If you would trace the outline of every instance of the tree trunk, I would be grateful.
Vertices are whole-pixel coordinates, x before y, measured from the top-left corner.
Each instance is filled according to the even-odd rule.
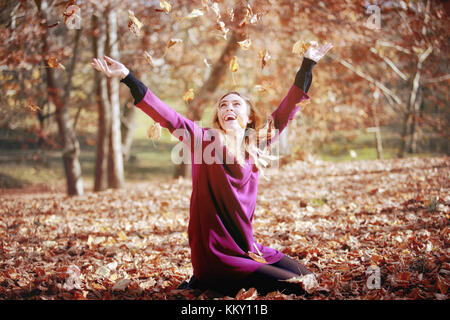
[[[130,156],[130,152],[133,140],[133,135],[136,127],[136,123],[135,118],[137,108],[134,106],[128,107],[126,103],[123,109],[124,110],[121,123],[122,143],[122,151],[124,163],[128,161]]]
[[[121,188],[124,183],[124,174],[123,163],[122,146],[120,126],[120,113],[119,86],[120,82],[118,78],[109,78],[108,81],[109,97],[111,117],[111,124],[109,132],[109,143],[108,166],[108,186],[112,188]],[[106,14],[107,36],[107,45],[105,53],[114,59],[119,60],[118,42],[117,33],[117,13],[113,10],[108,10]]]
[[[63,97],[61,97],[59,89],[56,85],[54,70],[46,62],[47,89],[48,99],[54,103],[56,108],[55,114],[63,150],[63,161],[66,178],[67,190],[68,195],[82,195],[84,191],[83,188],[83,183],[81,175],[81,168],[79,160],[80,149],[78,141],[71,121],[69,112],[66,103],[70,97],[70,93],[72,85],[72,78],[77,58],[79,41],[81,33],[81,29],[77,29],[75,36],[75,42],[71,64],[67,72],[67,82],[64,89]],[[47,22],[47,14],[48,6],[46,0],[42,1],[35,1],[45,26]],[[48,32],[43,34],[42,41],[43,45],[42,54],[48,60],[49,47],[48,40]]]
[[[377,159],[383,159],[383,155],[382,154],[383,150],[382,143],[382,138],[380,129],[378,116],[377,113],[376,106],[378,103],[378,97],[377,100],[376,104],[372,104],[371,107],[372,116],[374,121],[374,126],[371,131],[375,134],[375,140],[377,156]]]
[[[410,98],[408,104],[404,119],[402,130],[402,135],[401,144],[398,156],[403,157],[409,146],[411,141],[410,142],[411,137],[409,133],[409,125],[410,121],[416,121],[411,119],[413,112],[415,112],[418,95],[418,93],[420,86],[420,82],[421,74],[423,63],[427,58],[432,51],[432,45],[427,50],[419,55],[416,70],[416,72],[412,81]]]
[[[410,125],[412,114],[412,110],[416,102],[418,87],[419,89],[420,78],[421,74],[420,69],[418,64],[417,70],[413,79],[410,97],[404,119],[402,129],[401,147],[398,155],[401,159],[405,154],[408,148],[409,141],[410,137],[409,133]]]
[[[95,174],[94,183],[94,191],[101,191],[106,189],[108,185],[107,182],[108,170],[107,172],[109,146],[110,118],[110,110],[107,86],[107,79],[98,72],[94,70],[95,94],[95,98],[98,110],[98,128],[96,152]],[[93,14],[92,19],[92,29],[94,30],[93,41],[93,50],[94,56],[99,58],[104,56],[105,41],[106,39],[105,31],[101,25],[97,16]]]
[[[418,133],[418,129],[419,123],[418,125],[418,120],[420,116],[419,113],[423,98],[421,85],[418,91],[418,97],[416,100],[413,110],[412,120],[411,124],[410,135],[411,138],[409,148],[409,152],[413,154],[417,152]]]

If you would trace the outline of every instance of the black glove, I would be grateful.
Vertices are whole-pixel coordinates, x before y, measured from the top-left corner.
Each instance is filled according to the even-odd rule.
[[[297,72],[294,84],[299,88],[303,90],[306,94],[307,93],[311,85],[313,76],[312,75],[312,69],[317,62],[311,59],[304,57],[303,60],[302,64],[298,72]]]

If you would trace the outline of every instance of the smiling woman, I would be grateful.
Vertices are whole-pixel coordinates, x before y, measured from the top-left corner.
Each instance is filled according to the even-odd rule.
[[[215,110],[213,128],[203,128],[178,113],[163,102],[130,72],[123,64],[107,57],[102,60],[94,58],[93,67],[109,76],[121,77],[123,82],[129,87],[135,100],[135,104],[155,121],[168,130],[190,149],[192,169],[192,189],[188,233],[192,264],[194,273],[189,284],[192,288],[209,288],[226,293],[235,292],[244,287],[256,287],[260,293],[276,290],[298,293],[304,292],[299,284],[284,281],[304,275],[314,275],[307,268],[297,261],[270,247],[258,243],[254,240],[252,225],[256,204],[258,179],[262,166],[257,163],[262,154],[253,148],[249,133],[265,124],[274,129],[275,133],[264,137],[267,146],[284,130],[299,108],[296,104],[309,98],[307,92],[312,80],[312,68],[326,53],[332,47],[330,43],[320,47],[316,44],[309,47],[294,83],[281,103],[266,121],[260,121],[251,102],[246,98],[237,92],[229,92],[220,99]],[[217,161],[211,162],[195,158],[199,149],[202,155],[209,149]],[[234,161],[225,161],[219,156],[222,152]]]

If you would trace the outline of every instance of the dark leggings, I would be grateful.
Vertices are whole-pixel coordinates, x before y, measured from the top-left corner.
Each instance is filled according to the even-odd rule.
[[[257,289],[258,293],[262,294],[266,294],[277,290],[285,294],[290,294],[292,293],[300,295],[305,293],[300,284],[283,281],[284,280],[312,273],[305,266],[291,258],[284,256],[281,260],[273,264],[265,264],[245,278],[237,282],[228,282],[208,288],[203,286],[192,276],[189,286],[192,288],[207,289],[211,289],[225,294],[234,296],[240,289],[244,288],[248,289],[253,287]]]
[[[294,293],[299,295],[305,293],[300,284],[283,281],[291,278],[298,277],[302,275],[311,274],[312,272],[299,262],[287,256],[283,256],[281,260],[273,264],[262,265],[262,266],[242,281],[247,288],[252,287],[256,288],[259,293],[264,294],[277,290],[283,293],[288,294]]]

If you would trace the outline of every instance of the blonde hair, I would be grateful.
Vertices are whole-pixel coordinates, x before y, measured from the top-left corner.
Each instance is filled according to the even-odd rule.
[[[245,101],[250,110],[249,121],[245,129],[244,140],[243,146],[245,151],[253,160],[255,165],[260,172],[261,176],[264,176],[264,169],[274,160],[278,159],[278,157],[271,154],[268,142],[275,136],[275,130],[272,117],[271,116],[264,118],[255,107],[249,98],[235,91],[230,91],[221,97],[213,113],[212,127],[218,129],[217,130],[222,137],[222,141],[226,144],[226,140],[224,137],[224,131],[220,124],[218,114],[218,106],[225,97],[231,94],[237,95]],[[238,162],[243,167],[246,161],[240,161],[240,158],[235,155]]]

